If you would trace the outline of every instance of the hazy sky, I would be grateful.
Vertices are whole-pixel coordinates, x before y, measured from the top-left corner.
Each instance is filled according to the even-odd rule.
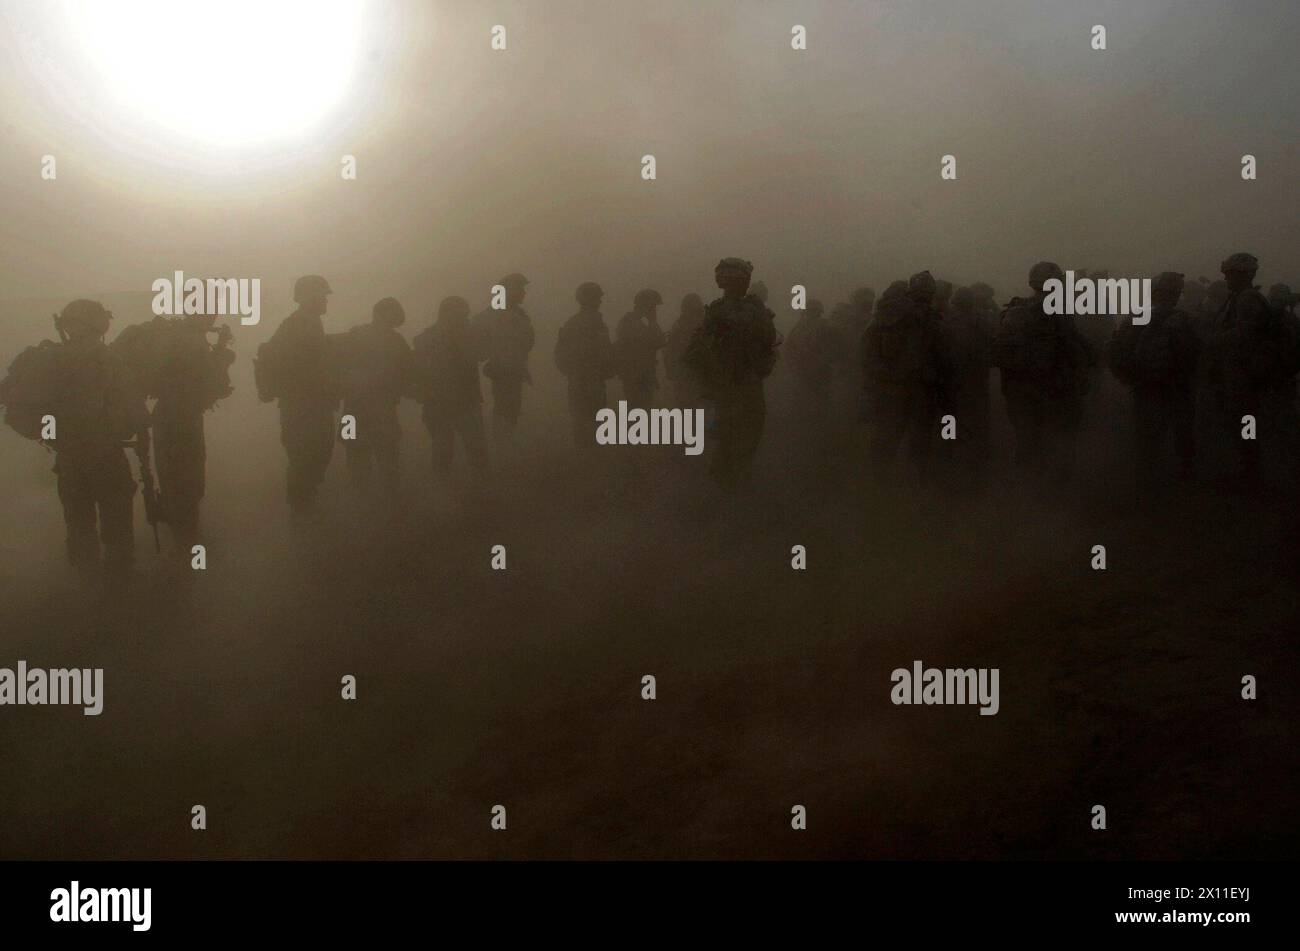
[[[310,36],[290,27],[211,36],[236,3],[212,1],[209,25],[137,51],[139,28],[97,58],[113,34],[61,0],[5,0],[0,17],[0,189],[0,299],[146,291],[155,278],[172,274],[263,278],[265,322],[288,312],[288,284],[301,272],[325,273],[337,291],[331,319],[351,323],[382,295],[402,297],[419,325],[441,295],[460,292],[480,307],[498,277],[516,269],[532,278],[530,309],[545,324],[567,317],[578,281],[602,281],[616,315],[640,286],[657,286],[672,305],[688,289],[710,295],[712,266],[721,255],[745,255],[776,294],[798,281],[829,303],[863,282],[877,287],[926,267],[956,282],[990,279],[1003,297],[1023,291],[1026,269],[1039,258],[1137,276],[1169,267],[1208,277],[1227,252],[1250,249],[1263,260],[1260,281],[1299,280],[1300,4],[1286,0],[960,0],[892,2],[625,1],[315,3]],[[272,143],[219,137],[221,128],[247,126],[205,101],[217,142],[201,142],[144,116],[103,63],[126,63],[160,90],[179,89],[192,69],[230,84],[262,82],[290,132]],[[339,88],[337,100],[315,121],[270,87],[287,65],[292,79]],[[1258,156],[1259,181],[1240,180],[1242,154]],[[958,181],[940,181],[940,156],[956,155]],[[361,28],[331,30],[348,8],[360,8]],[[1108,50],[1090,49],[1090,26],[1106,25]],[[640,179],[640,157],[656,155],[658,181]],[[356,155],[358,180],[341,180],[340,156]],[[491,51],[489,30],[505,24],[509,49]],[[790,27],[807,26],[808,50],[790,49]],[[57,157],[57,181],[40,179],[42,155]]]

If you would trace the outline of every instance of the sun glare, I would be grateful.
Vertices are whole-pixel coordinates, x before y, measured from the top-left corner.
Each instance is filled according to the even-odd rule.
[[[218,146],[241,148],[299,134],[327,117],[345,99],[359,60],[363,9],[359,0],[121,0],[67,0],[68,19],[106,94],[123,117],[181,137]]]

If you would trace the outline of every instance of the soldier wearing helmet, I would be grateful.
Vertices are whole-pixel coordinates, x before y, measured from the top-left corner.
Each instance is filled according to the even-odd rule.
[[[1260,440],[1240,438],[1243,417],[1253,416],[1260,429],[1273,435],[1269,445],[1290,445],[1295,436],[1294,386],[1300,347],[1294,328],[1274,308],[1254,284],[1259,265],[1256,256],[1237,251],[1221,263],[1224,282],[1210,286],[1210,295],[1220,300],[1206,348],[1208,403],[1215,440],[1229,450],[1232,483],[1250,489],[1256,487],[1261,474]]]
[[[320,275],[307,275],[294,282],[293,297],[298,308],[281,323],[270,340],[258,350],[256,373],[270,383],[258,383],[264,398],[278,398],[281,440],[288,458],[286,493],[292,519],[300,520],[315,509],[317,492],[333,452],[339,394],[336,364],[322,322],[332,290],[328,282]]]
[[[451,296],[440,301],[435,323],[416,336],[413,342],[415,370],[415,395],[423,403],[423,422],[430,436],[434,473],[442,479],[450,475],[454,457],[456,436],[460,437],[470,466],[481,478],[488,470],[488,457],[483,419],[478,346],[470,324],[468,303],[463,297]]]
[[[682,408],[699,406],[699,390],[697,382],[682,362],[687,347],[695,331],[704,319],[704,303],[698,294],[688,293],[681,300],[679,314],[668,332],[664,355],[665,376],[672,382],[675,405]]]
[[[513,435],[522,409],[522,389],[525,382],[532,383],[527,360],[535,344],[535,333],[530,316],[521,306],[529,282],[521,273],[510,273],[498,282],[504,290],[504,307],[499,310],[489,307],[474,318],[473,326],[481,342],[481,354],[485,361],[483,373],[490,380],[493,398],[492,429],[495,439],[508,439]]]
[[[123,329],[110,345],[130,367],[143,396],[155,399],[150,419],[160,501],[174,545],[173,554],[188,563],[194,545],[201,541],[200,510],[206,487],[205,414],[233,392],[228,371],[236,356],[229,344],[234,335],[226,324],[217,325],[217,315],[200,313],[174,318],[161,316]],[[215,342],[209,342],[208,334],[215,334]]]
[[[136,486],[123,445],[134,438],[135,448],[143,463],[149,452],[148,412],[139,388],[123,360],[103,343],[113,315],[98,302],[83,299],[70,302],[54,319],[62,344],[33,348],[17,359],[10,375],[14,377],[25,356],[35,351],[49,356],[46,366],[53,386],[32,386],[43,393],[38,411],[42,425],[41,440],[57,454],[54,470],[66,525],[66,550],[70,563],[81,572],[93,573],[101,566],[118,579],[128,575],[134,562],[133,501]],[[12,408],[23,399],[6,386],[5,402]],[[45,431],[44,422],[52,422],[52,430]]]
[[[337,345],[344,416],[351,416],[356,423],[352,439],[342,439],[352,488],[360,493],[368,489],[372,470],[378,469],[383,496],[391,504],[397,503],[400,479],[400,427],[397,410],[400,400],[411,389],[413,374],[412,349],[397,329],[405,323],[404,307],[394,297],[380,299],[373,307],[370,324],[356,326],[343,336]]]
[[[900,446],[906,443],[908,458],[917,475],[928,478],[931,450],[940,430],[939,406],[951,373],[948,345],[941,322],[932,305],[937,283],[928,270],[913,275],[901,293],[898,283],[890,287],[860,345],[864,377],[864,396],[871,422],[870,459],[873,478],[885,482]]]
[[[1068,316],[1045,313],[1046,281],[1064,279],[1063,270],[1053,262],[1039,262],[1031,268],[1028,281],[1035,294],[1028,298],[1013,298],[1001,316],[994,342],[994,364],[1000,368],[1001,387],[1016,440],[1015,463],[1022,472],[1035,479],[1050,476],[1062,484],[1073,474],[1075,441],[1081,420],[1090,367],[1095,363],[1088,346]]]
[[[746,489],[751,482],[753,461],[762,437],[766,414],[764,381],[774,368],[779,343],[772,314],[755,295],[748,293],[753,265],[739,258],[723,258],[715,268],[715,282],[724,294],[710,303],[684,354],[683,363],[701,385],[703,398],[713,400],[716,412],[716,436],[710,463],[711,475],[725,491]]]
[[[1106,348],[1111,372],[1131,390],[1135,425],[1137,478],[1139,486],[1146,491],[1158,484],[1164,443],[1171,433],[1181,478],[1191,478],[1195,459],[1194,386],[1198,355],[1198,342],[1190,315],[1176,306],[1184,294],[1185,283],[1183,274],[1166,270],[1152,280],[1152,309],[1148,323],[1136,326],[1130,316],[1123,319],[1116,328]]]
[[[663,299],[657,290],[643,289],[635,295],[633,309],[620,320],[614,345],[615,363],[629,407],[650,408],[658,387],[657,368],[658,351],[666,346],[667,338],[658,323],[657,310]]]
[[[600,309],[604,291],[595,282],[586,282],[578,286],[575,296],[579,306],[578,312],[569,318],[560,329],[554,352],[555,365],[568,380],[568,401],[575,447],[582,450],[595,448],[596,413],[608,405],[606,382],[615,374],[615,358],[609,332]]]

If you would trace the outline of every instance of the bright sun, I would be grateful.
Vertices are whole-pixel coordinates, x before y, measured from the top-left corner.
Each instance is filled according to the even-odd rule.
[[[73,27],[107,93],[127,117],[190,139],[218,146],[240,148],[294,135],[315,124],[341,103],[353,78],[360,52],[363,0],[65,0]]]

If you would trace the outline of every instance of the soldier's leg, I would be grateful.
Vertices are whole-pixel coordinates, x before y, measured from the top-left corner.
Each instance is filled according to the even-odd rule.
[[[136,486],[125,451],[121,449],[115,449],[104,455],[94,474],[94,491],[99,514],[100,533],[104,548],[104,564],[106,569],[115,573],[127,573],[134,563],[133,502]]]
[[[287,455],[286,484],[286,497],[291,511],[298,511],[310,504],[314,491],[309,478],[309,464],[311,437],[310,428],[305,418],[302,409],[281,399],[280,404],[280,438]]]
[[[171,533],[180,552],[187,555],[198,541],[200,503],[205,491],[205,448],[201,418],[184,428],[155,428],[153,441],[160,491],[164,504]]]
[[[511,377],[505,377],[492,380],[493,402],[493,436],[500,439],[508,438],[514,433],[521,410],[522,396],[522,380]]]
[[[730,392],[720,391],[714,397],[715,411],[715,426],[714,443],[709,465],[709,473],[721,487],[728,490],[734,487],[736,467],[736,435],[739,402]]]
[[[489,464],[486,435],[481,407],[477,403],[460,413],[457,425],[469,464],[480,475],[487,472]]]
[[[66,530],[66,549],[69,562],[78,569],[91,569],[97,567],[100,561],[100,548],[96,530],[96,505],[89,479],[91,466],[83,460],[74,459],[66,453],[58,453],[54,470],[57,476],[57,490],[64,514]]]
[[[431,404],[426,404],[423,415],[424,424],[430,438],[432,467],[435,474],[441,477],[450,473],[454,457],[455,441],[455,430],[450,416],[446,410]]]
[[[765,429],[766,407],[763,385],[759,383],[743,387],[740,391],[740,406],[734,462],[734,471],[738,487],[745,488],[751,483],[754,461]]]
[[[309,473],[312,497],[323,482],[334,451],[334,446],[338,436],[337,422],[331,405],[326,404],[316,409],[312,432],[312,442]]]

